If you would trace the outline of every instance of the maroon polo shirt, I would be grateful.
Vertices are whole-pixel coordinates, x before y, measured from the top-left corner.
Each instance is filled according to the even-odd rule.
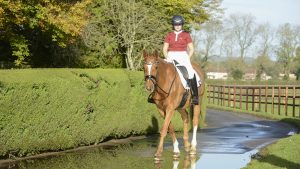
[[[192,40],[190,34],[188,32],[184,32],[179,33],[176,42],[176,34],[173,32],[168,33],[164,41],[165,43],[169,43],[169,46],[168,51],[187,51],[187,45],[192,42]]]

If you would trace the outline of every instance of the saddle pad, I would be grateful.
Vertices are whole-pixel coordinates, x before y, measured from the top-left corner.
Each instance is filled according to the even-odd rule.
[[[180,70],[177,66],[183,66],[184,68],[184,65],[179,65],[181,64],[175,63],[174,61],[172,62],[176,68],[177,71],[183,86],[185,89],[190,89],[190,87],[189,87],[187,82],[185,78],[184,77],[184,76]],[[201,84],[201,81],[199,76],[196,71],[194,71],[196,75],[196,79],[198,83],[197,84],[198,88]]]

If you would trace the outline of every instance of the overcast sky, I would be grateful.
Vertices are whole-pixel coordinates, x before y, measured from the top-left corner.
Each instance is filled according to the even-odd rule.
[[[300,0],[223,0],[222,7],[226,8],[225,13],[226,16],[230,15],[231,13],[235,13],[240,12],[249,14],[250,13],[254,16],[256,17],[256,21],[259,23],[270,22],[273,26],[277,26],[285,23],[289,23],[293,25],[300,25]]]

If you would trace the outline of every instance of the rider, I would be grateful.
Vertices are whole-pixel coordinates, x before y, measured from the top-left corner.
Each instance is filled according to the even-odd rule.
[[[183,31],[182,26],[183,28],[184,21],[183,17],[179,15],[174,15],[172,19],[172,23],[174,30],[173,32],[168,33],[164,40],[163,53],[166,59],[169,61],[175,60],[176,61],[180,64],[185,66],[188,72],[189,80],[188,78],[188,83],[191,89],[192,93],[192,104],[197,105],[198,105],[199,100],[198,99],[198,91],[196,78],[194,69],[193,68],[190,60],[194,52],[194,48],[190,34],[187,32]]]

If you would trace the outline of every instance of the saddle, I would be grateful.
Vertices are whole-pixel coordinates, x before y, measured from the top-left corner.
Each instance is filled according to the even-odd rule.
[[[175,60],[174,61],[174,65],[181,73],[181,74],[186,81],[188,80],[188,72],[185,66],[181,65]]]

